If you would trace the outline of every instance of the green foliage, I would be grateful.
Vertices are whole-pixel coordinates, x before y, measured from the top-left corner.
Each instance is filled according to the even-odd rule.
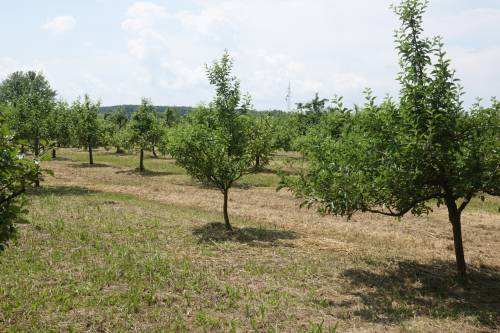
[[[292,151],[294,147],[293,146],[295,141],[300,135],[299,129],[300,121],[297,113],[291,113],[287,114],[281,114],[277,116],[273,116],[271,120],[273,131],[272,145],[276,149],[282,149],[285,151]]]
[[[28,186],[32,185],[39,177],[40,173],[39,165],[32,161],[27,159],[20,153],[18,144],[13,135],[8,128],[5,118],[6,108],[0,108],[0,251],[4,249],[8,242],[15,234],[15,223],[23,222],[22,214],[25,212],[24,207],[24,202],[22,196]]]
[[[249,122],[247,126],[249,132],[248,134],[250,138],[250,150],[253,151],[255,164],[255,168],[259,169],[269,163],[269,157],[271,153],[274,149],[273,144],[273,133],[272,128],[271,121],[269,117],[257,117],[253,116],[248,118]]]
[[[0,103],[3,103],[14,108],[9,120],[11,127],[16,132],[16,137],[25,140],[32,150],[35,156],[40,156],[42,148],[47,148],[47,141],[49,134],[49,130],[52,125],[49,120],[51,112],[54,109],[56,92],[51,88],[49,83],[41,73],[31,71],[27,72],[19,72],[11,73],[0,85]]]
[[[200,107],[189,115],[185,121],[168,133],[168,149],[171,155],[176,159],[177,163],[186,169],[191,176],[204,183],[212,185],[223,191],[229,189],[233,183],[249,172],[254,160],[253,153],[250,149],[248,133],[245,127],[246,121],[240,116],[234,117],[232,123],[220,123],[218,110],[207,107]]]
[[[297,108],[299,112],[297,116],[298,116],[298,122],[299,126],[298,130],[303,136],[307,132],[309,128],[318,124],[323,116],[327,111],[327,106],[328,100],[320,98],[318,93],[316,93],[314,98],[310,102],[306,103],[297,103]]]
[[[159,113],[158,116],[160,122],[162,126],[168,128],[172,127],[179,122],[180,118],[180,115],[176,108],[172,107],[166,107],[164,112],[163,113]]]
[[[132,117],[129,130],[129,137],[127,142],[129,147],[140,151],[140,165],[139,167],[140,171],[144,171],[144,150],[148,149],[152,149],[155,156],[156,157],[155,147],[159,145],[164,136],[164,130],[159,121],[158,116],[154,109],[154,107],[148,99],[142,99],[141,105],[136,113]]]
[[[157,141],[159,128],[157,117],[152,104],[148,99],[142,99],[141,105],[136,113],[131,118],[129,144],[132,148],[141,149],[147,149],[152,148],[153,144]]]
[[[129,135],[128,129],[129,119],[127,112],[123,108],[119,108],[119,109],[113,112],[107,113],[104,114],[106,143],[115,147],[117,153],[122,153],[122,147],[126,146]]]
[[[83,102],[80,98],[72,104],[72,108],[74,123],[76,141],[79,146],[89,149],[89,160],[90,164],[93,164],[92,153],[92,149],[97,147],[104,142],[105,137],[103,129],[104,127],[103,119],[99,117],[98,113],[99,107],[99,102],[93,102],[88,95],[84,95]]]
[[[48,123],[49,123],[47,135],[50,140],[54,142],[59,146],[65,147],[69,147],[72,143],[73,131],[73,121],[71,111],[71,109],[66,101],[58,101],[55,105],[53,109],[50,113],[48,117]]]
[[[248,119],[239,112],[238,108],[245,109],[245,105],[240,105],[241,99],[239,82],[232,74],[232,61],[227,51],[219,62],[215,62],[207,70],[209,81],[216,89],[216,95],[209,107],[200,107],[187,117],[185,121],[168,133],[168,151],[191,176],[202,182],[217,187],[224,195],[224,215],[227,229],[231,229],[227,215],[227,199],[228,191],[236,181],[246,174],[251,172],[255,155],[255,148],[250,133]]]
[[[399,218],[408,212],[418,215],[430,212],[430,199],[436,199],[438,204],[446,204],[453,227],[458,269],[460,278],[465,278],[465,265],[462,246],[460,220],[461,213],[473,197],[484,192],[497,196],[500,191],[500,134],[498,102],[494,101],[491,108],[482,108],[477,105],[468,113],[464,111],[460,99],[462,92],[443,50],[443,44],[439,38],[429,39],[422,37],[422,16],[427,2],[416,0],[405,0],[395,10],[401,19],[402,27],[397,34],[397,48],[400,55],[401,72],[398,77],[401,84],[400,100],[398,105],[388,98],[378,106],[368,90],[365,106],[356,113],[334,112],[318,128],[311,131],[299,145],[308,158],[308,169],[298,178],[284,178],[283,185],[288,187],[309,206],[317,205],[322,213],[350,216],[358,211],[378,213]]]

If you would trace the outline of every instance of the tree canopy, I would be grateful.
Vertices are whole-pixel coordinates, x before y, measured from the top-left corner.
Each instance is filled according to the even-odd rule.
[[[133,114],[131,121],[130,130],[129,145],[134,148],[140,151],[140,160],[139,169],[141,172],[145,170],[144,165],[144,150],[151,148],[154,149],[154,147],[160,139],[161,135],[160,129],[158,125],[158,120],[152,104],[148,99],[143,98],[140,106],[137,112]]]
[[[228,230],[232,230],[228,214],[228,196],[229,190],[237,180],[246,174],[253,172],[253,164],[255,156],[254,146],[252,142],[251,129],[241,111],[247,103],[242,104],[239,81],[232,74],[233,63],[227,51],[219,61],[214,62],[207,70],[207,74],[210,84],[215,87],[216,93],[214,99],[207,107],[202,106],[189,115],[185,121],[168,133],[168,150],[180,165],[185,168],[190,175],[201,182],[214,186],[220,190],[224,197],[223,209],[225,225]]]
[[[9,129],[5,118],[8,109],[0,106],[0,251],[4,249],[8,242],[15,234],[15,224],[23,222],[22,213],[24,212],[22,195],[30,185],[34,184],[39,179],[40,173],[39,165],[32,160],[26,159],[19,149],[20,145],[16,141],[15,136]]]
[[[99,117],[98,112],[100,103],[92,101],[88,95],[84,95],[83,100],[79,99],[72,104],[72,108],[74,123],[76,140],[79,145],[88,149],[89,155],[89,164],[94,164],[93,157],[93,149],[103,142],[103,128],[102,121]]]
[[[465,281],[466,271],[461,231],[461,213],[473,197],[487,193],[498,196],[500,189],[500,167],[499,106],[496,100],[490,108],[482,108],[477,105],[468,112],[464,110],[460,99],[462,91],[447,58],[440,38],[430,39],[423,37],[422,19],[427,2],[418,0],[406,0],[394,8],[402,23],[396,37],[397,49],[400,56],[401,71],[398,77],[401,87],[399,103],[387,98],[379,105],[368,91],[365,107],[348,117],[339,112],[332,113],[332,121],[324,123],[322,129],[311,132],[301,146],[308,159],[308,169],[298,178],[285,178],[283,184],[288,187],[309,206],[316,205],[321,212],[349,217],[358,211],[377,213],[399,218],[409,212],[418,215],[430,212],[432,203],[446,204],[453,231],[458,276],[461,281]]]

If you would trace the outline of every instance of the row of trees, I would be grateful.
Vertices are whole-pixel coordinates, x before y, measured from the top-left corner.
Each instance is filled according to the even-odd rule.
[[[149,150],[156,158],[158,148],[163,154],[167,154],[166,137],[167,131],[179,122],[180,118],[175,109],[168,107],[162,112],[157,112],[150,100],[144,98],[136,112],[131,115],[123,110],[104,113],[100,112],[100,104],[86,95],[71,104],[56,99],[56,93],[41,73],[31,72],[15,72],[0,84],[0,103],[11,107],[13,111],[5,120],[18,139],[23,143],[21,147],[23,152],[30,151],[36,159],[45,151],[52,150],[52,157],[56,159],[56,148],[61,147],[83,147],[89,152],[89,163],[93,165],[93,149],[100,147],[115,147],[117,153],[124,153],[126,149],[139,152],[139,163],[139,170],[144,172],[144,151]],[[237,110],[245,118],[258,140],[254,142],[255,148],[255,167],[259,168],[266,164],[266,157],[272,149],[278,146],[273,139],[273,123],[270,117],[257,116],[248,114],[252,109],[250,99],[246,97],[245,101]],[[194,113],[200,112],[210,106],[199,106]]]
[[[227,209],[229,188],[243,175],[260,169],[268,163],[269,155],[274,148],[272,132],[272,120],[268,117],[255,115],[249,95],[241,96],[238,82],[231,74],[232,63],[227,51],[220,62],[215,62],[207,71],[210,81],[217,89],[217,98],[208,105],[200,106],[181,121],[173,108],[168,108],[163,112],[157,112],[149,99],[143,99],[137,111],[130,116],[123,110],[110,113],[101,113],[99,104],[86,95],[71,104],[56,99],[56,93],[40,72],[15,72],[0,84],[0,103],[10,108],[13,112],[6,113],[2,123],[10,130],[22,153],[30,153],[34,160],[39,160],[44,152],[52,151],[52,158],[56,158],[57,147],[79,147],[88,150],[89,164],[94,164],[93,150],[98,147],[115,147],[117,153],[123,153],[125,148],[139,153],[139,170],[144,172],[144,156],[147,149],[157,158],[157,149],[164,154],[170,153],[194,178],[218,188],[224,194],[224,216],[227,229],[232,230]],[[38,187],[40,172],[33,180]]]
[[[315,206],[321,213],[350,217],[357,212],[367,212],[399,218],[408,213],[419,215],[430,213],[433,203],[446,206],[453,235],[458,277],[459,282],[466,283],[466,265],[463,246],[461,214],[475,196],[484,199],[485,194],[500,196],[500,103],[494,98],[490,107],[481,107],[478,102],[466,111],[461,100],[463,93],[443,49],[443,41],[438,37],[430,39],[423,36],[423,16],[428,2],[420,0],[405,0],[393,9],[402,23],[395,37],[401,68],[398,78],[401,88],[398,102],[389,97],[377,104],[370,90],[366,90],[366,102],[362,107],[346,108],[339,96],[330,102],[317,96],[310,102],[298,105],[299,113],[281,119],[291,134],[283,141],[302,152],[307,161],[306,166],[298,176],[283,176],[281,186],[289,189],[309,207]],[[207,71],[210,82],[216,89],[216,96],[209,106],[192,115],[168,136],[168,148],[177,161],[194,177],[217,187],[223,193],[225,226],[231,231],[227,211],[228,191],[237,179],[251,171],[252,159],[256,153],[256,147],[262,147],[253,135],[252,126],[246,126],[244,115],[247,103],[240,100],[239,83],[231,74],[232,63],[227,53]]]

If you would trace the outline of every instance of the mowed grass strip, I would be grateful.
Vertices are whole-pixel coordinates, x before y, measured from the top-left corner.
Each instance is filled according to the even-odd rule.
[[[30,225],[21,226],[19,242],[0,256],[2,266],[0,292],[0,326],[7,331],[117,331],[121,330],[166,331],[264,329],[284,330],[292,323],[301,323],[306,331],[309,318],[322,322],[322,316],[312,308],[305,313],[294,307],[300,304],[300,298],[288,280],[293,275],[307,280],[312,271],[306,267],[279,263],[280,246],[286,248],[286,241],[297,237],[293,232],[276,229],[266,229],[247,220],[237,220],[240,229],[233,235],[226,235],[216,222],[218,216],[201,210],[184,209],[141,200],[132,196],[95,192],[76,187],[50,187],[33,193],[31,199]],[[281,285],[290,285],[291,291],[282,290]],[[259,256],[263,248],[267,254]]]

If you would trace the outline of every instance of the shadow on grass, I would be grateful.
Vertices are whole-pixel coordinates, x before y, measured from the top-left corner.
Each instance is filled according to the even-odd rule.
[[[158,171],[146,170],[141,172],[137,167],[136,169],[128,170],[121,170],[116,172],[116,174],[136,175],[146,177],[147,177],[167,176],[172,175],[180,175],[181,173],[172,172],[166,171]]]
[[[254,170],[255,174],[263,174],[270,175],[268,174],[280,176],[281,175],[290,175],[294,174],[294,172],[280,168],[276,169],[272,169],[268,167],[262,167],[258,169],[256,169]]]
[[[72,159],[65,157],[58,156],[55,158],[50,158],[50,161],[73,161]]]
[[[72,167],[77,168],[102,168],[109,167],[107,168],[113,167],[107,164],[98,163],[90,164],[87,162],[83,162],[85,163],[73,164],[72,163]]]
[[[41,185],[43,186],[38,188],[33,188],[28,191],[28,195],[41,196],[77,196],[90,195],[100,192],[83,187],[75,186],[45,186]]]
[[[200,243],[217,242],[225,242],[230,241],[249,244],[250,245],[256,245],[259,243],[266,243],[269,245],[278,245],[278,240],[286,240],[297,239],[297,233],[288,230],[268,229],[248,227],[239,228],[233,226],[233,231],[231,232],[227,231],[224,224],[219,222],[213,222],[194,229],[192,234],[198,237]]]
[[[351,269],[343,272],[342,276],[348,281],[351,294],[360,298],[365,307],[355,311],[354,314],[370,321],[386,323],[398,323],[417,316],[425,316],[436,319],[447,318],[456,318],[464,316],[474,317],[480,324],[490,329],[500,329],[500,267],[483,266],[479,269],[473,268],[469,269],[470,284],[465,288],[457,286],[455,282],[455,263],[440,261],[429,264],[423,264],[411,261],[398,262],[397,266],[383,273],[377,273],[361,269]]]

